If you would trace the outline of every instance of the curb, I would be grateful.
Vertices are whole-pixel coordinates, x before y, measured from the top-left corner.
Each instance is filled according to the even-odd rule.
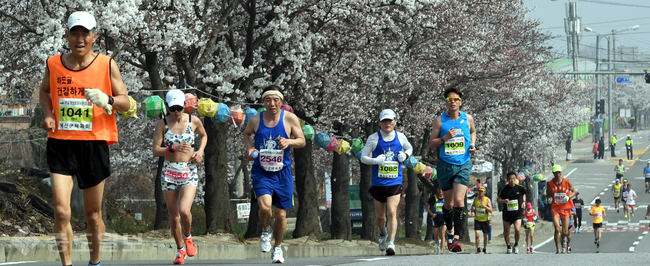
[[[155,242],[145,243],[134,241],[127,241],[123,242],[105,242],[102,247],[101,260],[150,260],[173,259],[176,251],[175,243],[159,243]],[[35,244],[30,244],[29,238],[17,240],[0,240],[0,262],[37,261],[60,261],[54,241],[41,241]],[[341,241],[338,246],[328,245],[283,245],[284,254],[286,258],[299,258],[336,256],[340,257],[361,256],[385,256],[384,252],[379,251],[376,246],[360,247],[355,242]],[[257,245],[212,244],[200,243],[195,243],[198,250],[196,255],[188,260],[240,259],[270,259],[271,253],[261,253]],[[73,244],[72,261],[80,261],[89,260],[87,241],[78,241]],[[435,254],[435,250],[422,247],[417,247],[396,246],[396,254],[401,255],[424,255]]]

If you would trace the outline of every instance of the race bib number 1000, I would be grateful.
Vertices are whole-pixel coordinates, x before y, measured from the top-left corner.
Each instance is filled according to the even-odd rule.
[[[93,113],[93,104],[85,99],[67,98],[59,98],[59,121],[58,128],[59,130],[78,131],[92,131]]]
[[[448,155],[460,155],[465,154],[465,141],[464,137],[456,137],[448,140],[444,143],[445,147],[445,154]]]
[[[383,164],[378,166],[378,177],[381,178],[397,178],[399,174],[398,163],[399,162],[391,161],[385,161]]]

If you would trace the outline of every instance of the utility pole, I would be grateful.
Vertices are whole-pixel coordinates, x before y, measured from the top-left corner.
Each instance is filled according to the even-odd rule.
[[[565,31],[567,34],[568,47],[569,55],[573,60],[573,71],[578,71],[578,58],[579,52],[578,35],[580,32],[580,17],[577,16],[577,2],[570,2],[566,4],[565,9],[567,14],[567,18],[565,20]],[[576,79],[579,76],[575,76]]]

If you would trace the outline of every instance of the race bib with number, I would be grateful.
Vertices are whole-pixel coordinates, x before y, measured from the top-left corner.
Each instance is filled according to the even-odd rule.
[[[596,212],[595,215],[596,218],[598,219],[602,218],[602,212]]]
[[[567,203],[568,201],[569,200],[565,199],[566,193],[555,193],[554,196],[554,201],[557,203]]]
[[[59,98],[59,119],[58,128],[59,130],[78,131],[92,131],[93,113],[93,104],[85,99],[69,98]]]
[[[485,215],[486,209],[482,207],[477,207],[476,210],[476,217],[485,217]]]
[[[527,221],[525,225],[529,228],[534,226],[536,224],[532,221]]]
[[[445,154],[448,155],[460,155],[465,154],[465,138],[463,137],[457,137],[449,139],[445,143]]]
[[[438,203],[436,203],[435,210],[436,208],[436,213],[443,213],[443,207],[444,203],[442,202]]]
[[[166,181],[176,183],[183,182],[188,181],[191,175],[191,171],[189,167],[188,168],[186,164],[169,164],[166,168],[164,174]]]
[[[507,208],[507,211],[515,211],[519,210],[519,208],[518,201],[513,201],[515,202],[510,202],[506,204]]]
[[[398,162],[392,161],[385,161],[383,164],[378,166],[378,177],[381,178],[397,178],[399,174],[399,168]]]
[[[271,172],[275,172],[279,171],[283,169],[284,164],[283,160],[284,150],[266,149],[261,149],[259,159],[261,165],[265,171]]]
[[[646,178],[650,178],[650,172],[646,172],[645,177]]]
[[[620,190],[616,190],[615,189],[614,194],[616,197],[620,196]]]

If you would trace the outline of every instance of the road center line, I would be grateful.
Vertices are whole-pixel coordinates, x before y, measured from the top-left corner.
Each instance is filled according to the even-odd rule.
[[[569,172],[569,173],[564,176],[564,177],[568,177],[570,175],[575,171],[578,169],[576,168],[574,168],[574,169]]]

